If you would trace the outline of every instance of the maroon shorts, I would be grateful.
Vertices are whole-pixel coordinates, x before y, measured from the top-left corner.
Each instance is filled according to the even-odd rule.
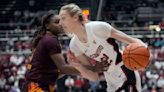
[[[32,82],[28,82],[27,84],[26,82],[26,87],[24,87],[24,92],[55,92],[55,87],[54,83],[52,84],[47,84]]]

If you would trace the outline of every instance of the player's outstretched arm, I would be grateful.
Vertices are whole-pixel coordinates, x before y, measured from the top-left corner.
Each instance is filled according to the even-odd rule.
[[[87,57],[87,56],[83,54],[76,57],[75,57],[72,52],[71,56],[69,52],[68,57],[68,62],[72,65],[78,70],[79,70],[81,74],[83,77],[88,79],[92,81],[96,81],[99,80],[99,76],[98,73],[102,72],[107,70],[109,66],[109,63],[104,61],[105,62],[100,62],[96,61],[96,65],[92,66],[90,63],[90,61],[91,59]]]
[[[107,70],[110,64],[109,63],[105,61],[103,62],[99,62],[92,59],[83,54],[76,57],[75,57],[74,53],[73,53],[69,50],[67,54],[67,60],[68,62],[72,60],[71,59],[75,62],[78,62],[82,64],[83,66],[83,67],[87,68],[87,69],[92,71],[95,72],[101,73]],[[92,66],[90,62],[92,62],[92,61],[97,64],[93,65]]]
[[[70,62],[70,65],[74,66],[79,72],[80,70],[81,76],[82,76],[87,79],[91,81],[95,81],[99,80],[99,76],[98,73],[94,72],[90,70],[89,70],[83,66],[83,65],[78,62]]]
[[[62,54],[54,54],[52,55],[51,56],[52,60],[53,60],[57,67],[60,71],[60,73],[64,74],[68,74],[73,75],[71,74],[75,75],[79,75],[81,73],[79,71],[72,66],[68,64],[67,65]]]

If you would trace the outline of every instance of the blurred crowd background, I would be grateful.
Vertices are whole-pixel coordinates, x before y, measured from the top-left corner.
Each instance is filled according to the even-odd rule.
[[[47,11],[51,9],[55,10],[57,15],[61,6],[70,3],[75,3],[81,7],[85,16],[89,20],[98,20],[105,21],[109,23],[113,26],[122,31],[134,37],[138,38],[142,40],[147,44],[150,49],[151,55],[151,63],[149,67],[144,71],[140,71],[142,82],[142,92],[164,92],[164,1],[162,0],[0,0],[0,92],[22,92],[22,86],[25,80],[24,76],[26,71],[26,65],[28,61],[28,57],[31,53],[30,46],[30,42],[33,35],[36,30],[37,18],[42,15]],[[103,75],[102,74],[100,80],[94,83],[85,79],[80,76],[65,75],[58,80],[56,84],[56,91],[59,92],[106,92],[106,83]],[[70,39],[67,35],[63,34],[60,40],[62,44],[63,53],[64,57],[66,54]],[[124,44],[119,44],[122,50],[124,48]]]

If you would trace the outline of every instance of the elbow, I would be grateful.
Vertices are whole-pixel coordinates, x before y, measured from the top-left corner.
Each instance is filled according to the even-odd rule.
[[[67,74],[67,72],[64,65],[62,65],[62,66],[57,68],[60,70],[60,74]],[[68,70],[68,69],[67,68],[67,70]]]
[[[91,80],[91,81],[96,82],[99,80],[99,77],[96,77]]]
[[[99,80],[100,79],[98,74],[95,74],[91,79],[91,81],[95,82]]]
[[[97,73],[94,73],[92,72],[88,74],[84,73],[81,73],[81,76],[91,81],[95,82],[99,80],[100,79]]]

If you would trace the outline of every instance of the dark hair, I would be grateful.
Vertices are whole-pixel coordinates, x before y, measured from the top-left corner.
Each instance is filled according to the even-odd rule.
[[[30,47],[35,48],[36,48],[36,47],[40,40],[46,33],[46,31],[49,31],[49,29],[47,29],[47,26],[50,22],[52,17],[56,15],[55,14],[53,10],[48,11],[42,18],[41,21],[38,22],[41,22],[37,24],[41,24],[37,26],[37,29],[35,33],[34,34],[32,41],[31,40],[32,46]]]

